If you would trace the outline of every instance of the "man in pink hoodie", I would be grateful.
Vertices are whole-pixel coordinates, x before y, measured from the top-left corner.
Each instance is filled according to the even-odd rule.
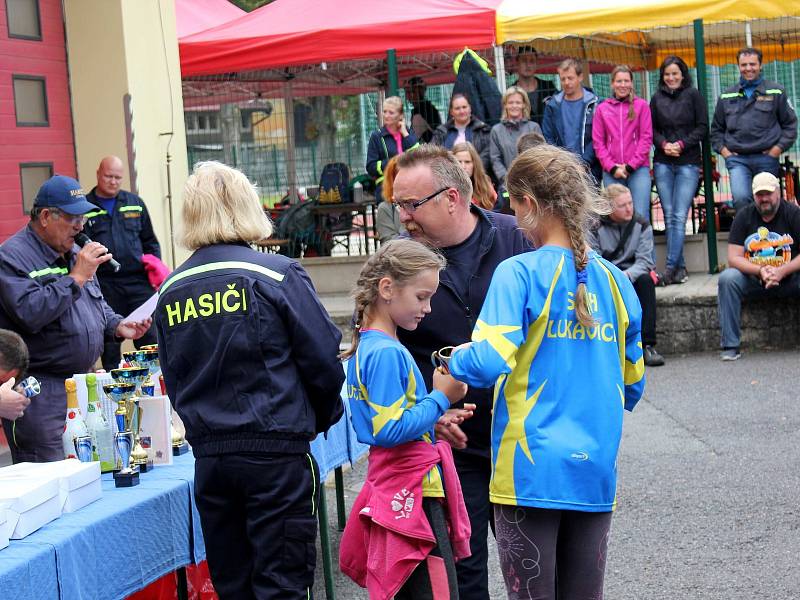
[[[613,70],[611,75],[613,96],[602,102],[595,111],[592,134],[595,153],[603,168],[603,185],[607,186],[613,183],[619,183],[629,188],[633,197],[635,212],[650,222],[651,181],[650,172],[650,151],[653,139],[651,113],[648,103],[644,99],[636,97],[633,87],[631,69],[623,64]]]

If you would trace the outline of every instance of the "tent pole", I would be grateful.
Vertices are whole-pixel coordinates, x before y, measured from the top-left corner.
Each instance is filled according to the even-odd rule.
[[[503,46],[494,45],[493,49],[495,65],[495,77],[498,88],[501,93],[505,91],[506,87],[506,79]]]
[[[709,273],[716,273],[718,269],[717,242],[713,183],[710,138],[708,131],[706,131],[702,145],[703,173],[703,182],[705,201]],[[698,88],[702,97],[708,98],[707,90],[703,19],[695,19],[694,24],[694,35]]]
[[[745,38],[746,46],[748,47],[752,47],[753,42],[752,41],[752,31],[751,24],[749,21],[745,23]]]
[[[395,49],[388,49],[387,52],[388,87],[388,96],[395,96],[399,95],[399,81],[396,54]]]
[[[285,123],[286,121],[286,144],[285,165],[289,200],[292,204],[298,202],[298,197],[296,183],[295,131],[294,124],[294,114],[292,90],[291,82],[287,81],[284,85],[284,104],[286,112]]]

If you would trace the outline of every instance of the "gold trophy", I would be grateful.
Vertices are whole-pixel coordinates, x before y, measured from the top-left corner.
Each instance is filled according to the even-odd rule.
[[[128,408],[133,406],[132,398],[136,390],[136,384],[129,382],[116,382],[103,385],[103,390],[110,399],[118,404],[115,413],[115,420],[118,430],[114,437],[114,444],[119,458],[114,474],[115,487],[129,487],[138,485],[140,472],[138,466],[130,464],[134,438],[131,428],[131,423],[133,411]]]
[[[134,434],[134,442],[130,457],[132,464],[137,466],[140,472],[144,473],[153,468],[152,461],[141,444],[140,433],[142,410],[138,402],[138,398],[134,397],[126,402],[129,430]],[[141,387],[148,375],[150,369],[142,367],[128,367],[117,369],[113,369],[110,373],[116,383],[126,382],[134,384],[136,395],[141,395]]]
[[[142,386],[143,391],[147,394],[154,395],[154,390],[155,386],[152,381],[152,377],[156,372],[160,370],[160,365],[157,343],[141,346],[138,350],[124,353],[124,360],[132,365],[142,367],[147,367],[149,370],[148,380]],[[189,447],[182,434],[175,428],[172,416],[170,416],[170,430],[173,452],[173,456],[179,456],[188,452]],[[159,377],[160,381],[161,394],[166,396],[166,391],[163,382],[163,377]]]

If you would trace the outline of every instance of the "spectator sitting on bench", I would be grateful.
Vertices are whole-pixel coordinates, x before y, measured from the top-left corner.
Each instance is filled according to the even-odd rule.
[[[798,247],[800,236],[800,208],[790,203],[781,201],[779,180],[771,173],[762,171],[753,178],[752,187],[754,202],[737,211],[730,231],[727,258],[729,267],[720,274],[718,286],[718,312],[721,330],[721,341],[722,351],[720,357],[723,361],[733,361],[739,359],[741,308],[742,298],[789,297],[800,297],[800,253]]]
[[[656,309],[655,282],[651,274],[655,266],[652,259],[653,253],[653,230],[649,223],[640,215],[634,211],[632,194],[628,188],[620,184],[609,184],[604,192],[613,210],[608,216],[601,219],[599,227],[589,233],[587,240],[590,246],[604,258],[619,268],[631,280],[642,308],[642,342],[644,346],[644,361],[646,366],[660,366],[664,364],[664,359],[656,350]]]

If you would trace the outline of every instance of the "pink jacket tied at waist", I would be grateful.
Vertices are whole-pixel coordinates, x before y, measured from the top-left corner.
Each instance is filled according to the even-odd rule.
[[[633,102],[634,114],[633,120],[628,120],[629,103],[612,98],[603,101],[596,109],[592,126],[592,136],[595,153],[601,164],[604,171],[609,172],[618,164],[628,164],[634,169],[650,165],[649,155],[653,139],[651,112],[648,103],[641,98],[635,97]]]
[[[459,560],[470,556],[469,540],[471,529],[450,446],[444,442],[433,444],[417,441],[390,448],[374,447],[370,449],[367,478],[361,491],[356,499],[341,541],[340,552],[340,567],[343,573],[368,590],[370,598],[388,599],[394,596],[420,562],[424,561],[435,545],[435,538],[422,506],[422,479],[434,465],[441,463],[446,496],[445,500],[450,539],[455,559]]]

